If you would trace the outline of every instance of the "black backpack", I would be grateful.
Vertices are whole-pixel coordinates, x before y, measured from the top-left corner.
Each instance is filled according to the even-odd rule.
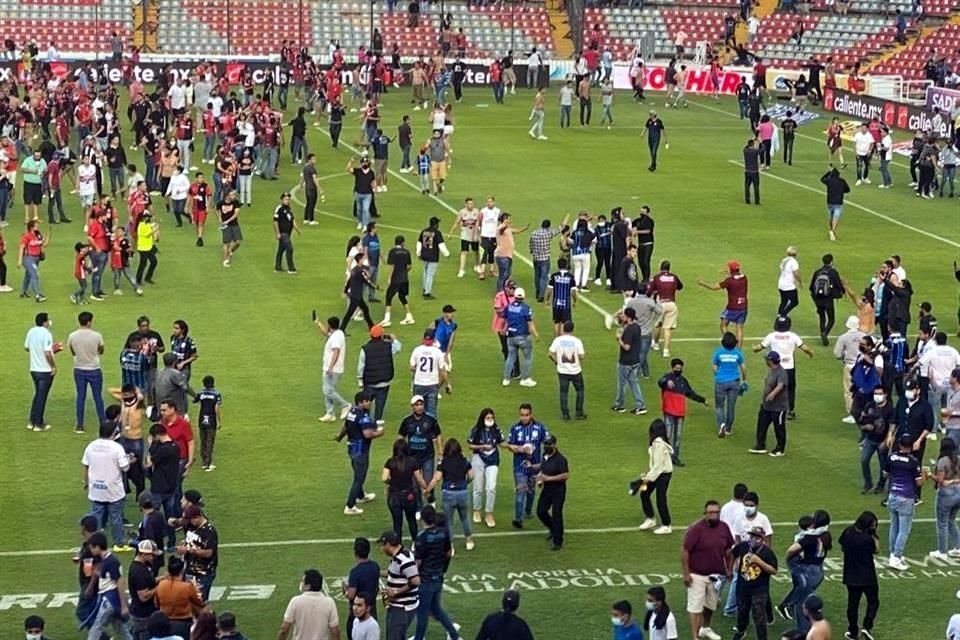
[[[813,283],[812,290],[814,297],[825,299],[832,297],[832,290],[833,288],[831,275],[828,269],[822,267],[816,274]]]

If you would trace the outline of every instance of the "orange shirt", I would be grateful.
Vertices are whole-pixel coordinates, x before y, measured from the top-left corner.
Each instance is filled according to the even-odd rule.
[[[194,608],[202,608],[204,603],[196,586],[191,582],[167,576],[157,582],[155,600],[159,609],[171,619],[192,619]]]

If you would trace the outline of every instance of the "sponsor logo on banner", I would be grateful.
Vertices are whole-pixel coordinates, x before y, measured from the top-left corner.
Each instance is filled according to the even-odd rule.
[[[865,121],[876,117],[887,126],[904,130],[917,131],[930,131],[932,126],[931,114],[923,108],[908,104],[852,93],[834,88],[829,88],[824,91],[823,109],[831,113],[853,117]],[[934,132],[940,137],[950,137],[950,119],[946,115],[939,131]]]
[[[713,85],[708,67],[697,68],[692,66],[688,66],[686,79],[684,85],[685,91],[692,94],[713,93]],[[720,86],[720,93],[724,95],[734,95],[742,77],[747,79],[748,85],[752,86],[752,72],[745,68],[734,68],[720,71],[718,78]],[[651,64],[644,66],[643,81],[643,90],[654,91],[661,91],[666,90],[666,66],[662,65]],[[632,89],[632,83],[629,65],[615,65],[613,76],[615,89]]]
[[[960,90],[931,86],[926,88],[926,109],[932,111],[934,107],[939,107],[941,111],[946,114],[951,114],[960,107]]]
[[[796,107],[779,103],[773,105],[764,112],[773,119],[780,121],[785,120],[787,111],[793,111],[792,118],[799,125],[807,124],[821,117],[819,113],[807,111],[797,112]]]

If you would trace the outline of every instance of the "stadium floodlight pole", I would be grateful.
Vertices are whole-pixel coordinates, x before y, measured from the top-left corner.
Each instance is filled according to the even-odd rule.
[[[369,38],[368,45],[371,50],[373,46],[374,30],[374,12],[375,0],[370,0],[369,11]]]
[[[303,4],[303,0],[299,0],[298,5],[298,42],[297,51],[303,47],[303,12],[304,8]]]

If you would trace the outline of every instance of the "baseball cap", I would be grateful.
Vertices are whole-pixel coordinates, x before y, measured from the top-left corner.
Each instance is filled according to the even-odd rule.
[[[780,363],[781,357],[779,353],[775,351],[769,351],[765,357],[766,360],[772,362],[776,363]]]
[[[924,301],[919,304],[918,307],[928,313],[932,311],[932,306],[930,302]]]
[[[449,304],[447,304],[442,308],[442,312],[445,313],[451,313],[456,312],[456,308]]]
[[[202,495],[199,491],[195,490],[188,490],[184,492],[183,496],[186,500],[194,505],[197,505],[201,507],[205,506],[203,500]]]
[[[137,554],[161,555],[162,551],[157,546],[153,540],[141,540],[137,546]]]
[[[750,536],[754,536],[763,538],[766,537],[766,532],[763,527],[759,526],[751,527],[748,532]]]
[[[433,329],[428,328],[424,332],[422,337],[426,340],[433,340],[435,337],[435,333]]]
[[[381,325],[377,324],[370,328],[369,333],[370,337],[376,339],[383,337],[383,329]]]
[[[905,381],[904,386],[905,389],[917,389],[918,385],[915,379],[909,379]]]
[[[194,505],[190,505],[183,511],[182,515],[182,519],[189,520],[203,515],[203,511],[198,506]]]
[[[400,538],[394,531],[390,530],[382,533],[376,541],[380,545],[388,544],[393,545],[398,545],[401,543]]]
[[[155,503],[155,499],[153,495],[147,491],[143,491],[138,498],[138,506],[143,507],[151,506],[152,507]]]
[[[813,592],[803,601],[803,607],[814,620],[823,620],[823,614],[822,610],[824,605],[822,598]]]
[[[907,433],[902,433],[898,439],[898,444],[902,446],[912,446],[914,443],[914,439],[911,435]]]
[[[515,290],[514,295],[515,298],[524,299],[525,297],[525,292],[523,288],[518,286]]]
[[[544,440],[543,443],[548,445],[555,446],[557,443],[557,436],[551,432]]]
[[[413,405],[419,402],[422,403],[424,402],[424,398],[423,396],[418,394],[411,397],[410,404]]]
[[[848,330],[855,330],[859,328],[859,321],[857,316],[852,315],[847,318],[845,325]]]
[[[735,260],[732,260],[727,263],[728,270],[733,271],[739,271],[741,266],[739,262]]]

